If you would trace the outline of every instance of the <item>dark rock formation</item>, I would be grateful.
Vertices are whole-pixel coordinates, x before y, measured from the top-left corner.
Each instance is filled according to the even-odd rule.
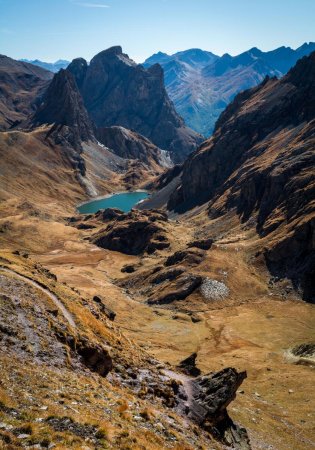
[[[159,273],[152,278],[151,279],[151,283],[155,284],[159,284],[165,281],[171,281],[178,277],[180,275],[184,273],[184,268],[176,267],[178,268],[173,268],[169,270],[163,271],[162,270],[158,272]]]
[[[193,241],[187,244],[187,247],[190,248],[198,248],[204,250],[209,250],[211,247],[213,243],[213,239],[209,238],[207,239],[202,239]]]
[[[226,408],[235,399],[237,390],[246,377],[246,372],[242,372],[238,373],[234,368],[226,368],[219,372],[200,377],[192,381],[193,396],[190,402],[188,415],[191,419],[210,432],[225,444],[236,449],[250,449],[249,439],[245,429],[242,429],[235,425],[228,415]]]
[[[202,252],[195,251],[191,250],[181,250],[176,252],[167,258],[164,264],[166,267],[171,266],[184,262],[191,266],[200,264],[204,257],[204,253]]]
[[[177,300],[184,300],[191,294],[201,285],[202,281],[202,277],[197,275],[183,273],[183,274],[176,278],[175,281],[169,284],[162,290],[154,294],[153,297],[148,299],[148,304],[152,305],[153,304],[168,304],[173,302]]]
[[[106,209],[101,211],[94,216],[98,217],[102,217],[100,218],[104,221],[110,221],[114,219],[118,219],[119,221],[119,218],[123,219],[124,215],[123,211],[117,208],[106,208]]]
[[[268,265],[273,272],[282,276],[286,274],[303,289],[305,299],[312,300],[314,265],[314,240],[315,156],[314,152],[315,138],[315,52],[301,60],[282,80],[267,79],[259,86],[239,94],[221,115],[216,125],[215,134],[207,141],[185,162],[180,185],[172,194],[168,204],[169,209],[181,212],[208,201],[209,216],[216,217],[234,209],[242,221],[246,221],[254,214],[257,218],[257,231],[263,237],[271,233],[278,237],[271,242],[265,252]]]
[[[193,353],[188,357],[181,361],[178,366],[179,369],[188,375],[190,375],[196,377],[200,375],[201,373],[200,368],[196,367],[196,363],[197,353]]]
[[[186,155],[195,149],[202,137],[185,126],[183,121],[177,114],[164,88],[163,71],[159,65],[155,65],[147,70],[133,62],[127,55],[122,53],[121,47],[117,46],[101,52],[92,59],[89,65],[82,59],[75,59],[67,68],[74,76],[83,98],[88,112],[93,121],[98,128],[108,127],[118,125],[135,131],[148,138],[157,146],[172,153],[174,160],[183,160]]]
[[[43,124],[53,124],[52,134],[55,130],[60,135],[64,134],[68,142],[75,148],[80,147],[82,141],[95,140],[91,123],[85,108],[83,101],[79,92],[74,78],[71,73],[62,68],[54,77],[43,97],[41,103],[38,108],[32,119],[32,125],[37,126]],[[67,130],[64,132],[64,127]]]
[[[102,313],[106,315],[109,320],[114,321],[116,314],[113,310],[106,305],[103,298],[99,296],[94,296],[93,299],[94,302],[96,302],[100,309]]]
[[[315,357],[315,342],[311,342],[309,343],[305,343],[297,345],[292,349],[292,354],[296,356],[305,357]]]
[[[136,267],[133,265],[128,265],[130,264],[123,266],[121,270],[122,273],[134,273],[136,271]]]
[[[37,99],[47,87],[53,75],[53,74],[41,68],[25,62],[17,61],[0,54],[0,130],[4,130],[16,126],[27,118],[31,114],[35,111]]]
[[[113,366],[112,358],[111,357],[106,349],[100,345],[89,342],[89,340],[85,338],[81,338],[76,344],[76,349],[77,353],[81,356],[83,363],[91,370],[95,372],[104,377],[112,370]]]
[[[120,215],[110,223],[106,229],[101,230],[92,237],[92,242],[100,247],[119,252],[131,255],[137,255],[143,253],[146,249],[150,254],[157,249],[167,248],[169,245],[167,238],[163,235],[164,231],[163,224],[167,219],[166,213],[150,210],[141,212],[137,210],[133,210],[129,213]],[[159,237],[164,236],[163,241]]]
[[[154,163],[159,164],[162,162],[162,158],[163,152],[148,139],[138,133],[129,130],[120,126],[111,126],[113,127],[98,128],[96,134],[97,139],[116,154],[121,157],[127,159],[136,159],[146,164]]]

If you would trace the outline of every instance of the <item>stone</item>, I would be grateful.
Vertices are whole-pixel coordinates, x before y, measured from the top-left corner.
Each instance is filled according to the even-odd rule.
[[[190,248],[198,248],[204,250],[208,250],[212,247],[213,241],[213,239],[209,238],[207,239],[202,239],[193,241],[187,244],[187,247]]]
[[[202,252],[195,251],[189,250],[188,251],[184,250],[179,250],[181,251],[177,251],[172,255],[167,258],[164,264],[166,267],[171,266],[184,262],[189,265],[191,265],[191,266],[200,264],[203,259],[204,255]]]
[[[83,363],[91,370],[95,372],[104,377],[112,370],[113,366],[113,362],[108,350],[99,344],[94,343],[85,338],[81,338],[76,344],[76,351],[82,358]]]
[[[165,290],[156,297],[148,299],[148,304],[168,304],[174,301],[179,300],[184,300],[191,294],[200,286],[202,281],[202,277],[197,275],[183,273],[182,275],[175,279],[175,281],[165,288]]]
[[[227,406],[235,399],[236,393],[241,384],[247,375],[246,372],[238,372],[233,368],[225,368],[219,372],[199,377],[191,381],[193,393],[188,415],[192,420],[211,433],[225,444],[235,449],[250,450],[249,438],[245,429],[240,427],[233,423],[226,410]]]

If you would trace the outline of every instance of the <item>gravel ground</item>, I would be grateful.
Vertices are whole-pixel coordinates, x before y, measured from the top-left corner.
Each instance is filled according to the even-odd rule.
[[[201,286],[201,292],[204,297],[208,300],[219,300],[223,299],[229,295],[229,288],[223,283],[209,278],[205,278]]]

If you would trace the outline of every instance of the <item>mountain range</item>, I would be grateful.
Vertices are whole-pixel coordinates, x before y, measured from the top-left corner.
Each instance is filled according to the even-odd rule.
[[[159,63],[164,69],[165,85],[169,95],[174,104],[177,111],[184,119],[187,125],[196,131],[206,136],[211,135],[214,129],[217,120],[221,113],[239,92],[261,83],[266,75],[281,77],[302,57],[309,54],[315,50],[315,43],[311,42],[304,44],[295,50],[288,47],[280,47],[271,51],[264,52],[255,47],[236,56],[232,56],[227,53],[220,57],[209,52],[198,49],[192,49],[169,55],[161,52],[151,56],[143,63],[143,67],[149,67],[153,64]]]
[[[37,59],[33,60],[26,59],[22,59],[19,61],[30,63],[37,66],[52,72],[55,73],[59,71],[60,69],[64,69],[69,65],[70,61],[60,59],[53,63],[45,62]]]
[[[256,85],[237,94],[220,115],[211,137],[205,140],[183,123],[166,91],[160,63],[146,68],[135,63],[117,46],[100,52],[89,63],[80,57],[56,73],[4,56],[0,57],[0,361],[0,448],[12,448],[171,449],[253,449],[306,450],[314,441],[314,360],[315,174],[315,52],[303,57],[283,77],[284,63],[277,56],[277,69]],[[181,63],[197,68],[200,63],[218,78],[237,69],[240,63],[219,59],[207,51],[180,55]],[[125,213],[118,205],[86,214],[80,213],[80,206],[131,196],[138,190],[145,190],[149,197]],[[252,60],[257,50],[243,58]]]
[[[222,217],[232,211],[237,215],[243,224],[250,220],[255,226],[264,248],[262,252],[272,273],[278,276],[292,279],[294,286],[299,286],[304,298],[314,303],[315,281],[314,217],[315,211],[314,198],[315,190],[315,51],[310,56],[304,57],[281,79],[266,77],[260,85],[238,94],[221,115],[216,124],[213,136],[202,144],[197,151],[190,155],[183,165],[181,174],[168,200],[168,209],[183,213],[203,204],[210,219]]]

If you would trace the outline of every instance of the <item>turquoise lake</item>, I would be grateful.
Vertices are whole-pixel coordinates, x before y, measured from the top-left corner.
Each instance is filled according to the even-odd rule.
[[[128,212],[139,202],[144,199],[148,197],[149,193],[142,191],[137,192],[133,192],[121,193],[115,194],[109,197],[95,200],[88,202],[83,204],[77,208],[80,214],[87,214],[94,213],[101,209],[110,208],[118,208],[124,212]]]

